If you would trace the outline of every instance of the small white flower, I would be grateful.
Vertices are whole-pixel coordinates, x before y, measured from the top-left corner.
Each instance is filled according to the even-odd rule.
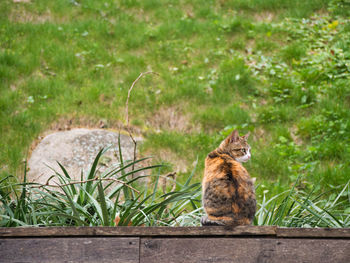
[[[27,102],[33,104],[34,103],[34,99],[33,96],[29,96],[27,100]]]

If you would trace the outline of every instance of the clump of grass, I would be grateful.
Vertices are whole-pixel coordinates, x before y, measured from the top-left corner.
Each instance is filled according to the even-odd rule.
[[[250,117],[248,113],[237,105],[231,105],[222,110],[223,107],[214,106],[199,113],[195,115],[193,119],[198,122],[205,130],[209,130],[213,127],[225,127],[233,123],[239,125],[250,122]]]
[[[306,55],[306,51],[307,49],[304,45],[304,44],[299,42],[295,42],[285,47],[281,50],[281,55],[283,59],[287,62],[291,63],[294,61],[292,60],[297,61],[299,60]]]
[[[328,4],[331,1],[327,0],[306,1],[298,0],[294,1],[290,0],[247,0],[235,0],[231,1],[228,1],[227,5],[234,4],[239,7],[245,9],[255,11],[261,10],[266,11],[280,11],[284,16],[303,17],[307,16],[320,9],[321,8],[327,8]]]
[[[275,225],[289,227],[350,227],[350,212],[349,208],[350,200],[350,181],[343,186],[335,187],[331,194],[329,193],[318,193],[316,189],[320,186],[316,186],[309,192],[297,189],[298,179],[290,190],[278,194],[267,199],[265,193],[262,200],[258,203],[258,207],[255,219],[254,224],[259,225]]]
[[[223,61],[220,66],[217,86],[214,87],[213,92],[218,101],[222,103],[229,103],[232,99],[226,95],[231,94],[233,89],[233,93],[240,94],[240,96],[245,96],[248,94],[254,94],[255,90],[255,87],[249,71],[243,60],[239,58],[234,57],[233,59]]]
[[[25,175],[22,183],[12,184],[6,184],[8,177],[1,181],[0,196],[1,208],[0,225],[8,227],[29,225],[36,226],[113,226],[115,217],[119,217],[118,225],[167,225],[178,224],[176,220],[186,208],[191,207],[198,209],[200,190],[200,184],[191,182],[194,172],[184,184],[178,184],[178,190],[160,195],[157,188],[160,174],[153,174],[131,177],[134,173],[159,170],[161,165],[146,166],[134,170],[130,168],[145,161],[147,158],[123,162],[122,158],[118,165],[102,173],[98,172],[97,165],[104,152],[103,148],[96,157],[89,171],[84,177],[83,173],[79,182],[74,181],[61,164],[61,172],[55,171],[55,176],[59,181],[59,185],[42,185],[27,182]],[[140,191],[134,187],[138,181],[150,176],[155,177],[152,190],[145,187]],[[54,190],[55,186],[59,186],[59,190]],[[8,187],[11,191],[5,191]]]
[[[191,183],[197,169],[194,169],[184,183],[177,183],[175,190],[161,194],[158,189],[160,174],[146,175],[131,177],[135,173],[149,170],[154,172],[159,171],[160,165],[148,166],[134,170],[130,170],[135,164],[139,164],[147,158],[132,161],[122,162],[115,167],[100,174],[97,169],[97,163],[105,150],[101,150],[96,157],[88,173],[78,182],[72,181],[70,176],[61,164],[61,172],[55,172],[55,177],[59,178],[59,191],[52,189],[52,186],[26,182],[26,176],[21,184],[7,183],[11,176],[1,180],[0,197],[0,226],[10,227],[21,226],[113,226],[115,217],[119,217],[118,226],[128,225],[161,226],[198,226],[203,212],[200,201],[201,187],[199,183]],[[337,186],[334,193],[317,193],[316,187],[308,193],[298,189],[299,179],[298,177],[296,183],[287,191],[267,199],[265,194],[259,202],[254,225],[274,225],[292,227],[350,227],[350,213],[349,209],[350,191],[349,182],[341,188]],[[154,181],[152,188],[144,187],[140,191],[134,188],[139,180],[153,175]]]

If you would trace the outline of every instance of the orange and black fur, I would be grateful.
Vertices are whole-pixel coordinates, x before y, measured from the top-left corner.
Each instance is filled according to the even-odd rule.
[[[202,201],[206,215],[201,218],[201,225],[228,225],[232,226],[243,225],[249,225],[252,223],[256,209],[256,203],[255,192],[253,182],[246,169],[242,166],[241,162],[247,162],[250,158],[250,147],[247,141],[249,134],[240,137],[236,129],[223,141],[217,149],[208,154],[205,161],[205,170],[202,185]]]

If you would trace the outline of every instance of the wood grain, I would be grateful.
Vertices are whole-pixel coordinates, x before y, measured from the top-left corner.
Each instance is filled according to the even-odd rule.
[[[346,240],[322,239],[313,240],[309,239],[287,239],[259,238],[183,238],[141,238],[140,263],[146,263],[161,262],[174,263],[187,262],[185,263],[204,262],[219,262],[223,263],[246,262],[275,262],[277,263],[284,262],[350,262],[350,242]]]
[[[35,227],[0,228],[0,262],[123,262],[142,262],[146,263],[159,262],[175,263],[182,262],[278,262],[350,262],[350,228],[336,228],[282,228],[271,226],[241,226],[236,228],[222,227],[45,227],[41,228]]]
[[[272,226],[241,226],[232,228],[219,226],[213,226],[211,227],[39,227],[28,227],[6,228],[0,228],[0,237],[57,237],[86,237],[90,236],[95,237],[99,236],[104,237],[159,237],[163,236],[166,237],[170,236],[175,237],[197,237],[244,236],[264,236],[314,238],[331,238],[350,239],[350,228],[283,228]]]
[[[346,239],[346,238],[350,239],[350,228],[276,228],[276,233],[278,237],[301,237],[308,238],[306,237],[317,238],[339,238]]]
[[[268,249],[274,249],[274,239],[264,239],[263,242],[259,239],[229,238],[207,238],[203,239],[197,238],[190,238],[182,239],[178,238],[166,239],[154,238],[156,239],[146,238],[142,238],[140,252],[140,263],[145,263],[162,262],[173,263],[184,262],[188,263],[201,262],[218,262],[223,263],[228,262],[232,263],[237,262],[255,262],[261,252],[259,248],[262,244]]]
[[[52,237],[75,236],[115,236],[124,237],[122,236],[130,237],[135,236],[139,237],[146,236],[267,236],[276,235],[276,227],[272,226],[240,226],[232,228],[232,227],[213,226],[211,227],[41,227],[43,228],[34,227],[0,228],[0,237],[45,237],[43,236]]]
[[[139,262],[139,238],[14,238],[12,239],[0,239],[0,262],[12,263],[13,262],[31,262],[35,263],[44,262],[52,263],[61,262],[89,262],[110,263],[134,263]]]
[[[292,262],[315,263],[313,262],[322,263],[330,262],[335,263],[343,263],[350,262],[350,240],[324,239],[277,239],[276,244],[277,248],[276,249],[277,253],[275,258],[276,262]]]

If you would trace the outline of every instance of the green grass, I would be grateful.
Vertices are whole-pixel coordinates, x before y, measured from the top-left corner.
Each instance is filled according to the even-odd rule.
[[[134,170],[129,168],[144,161],[148,158],[139,159],[133,162],[129,161],[124,162],[121,154],[120,163],[102,173],[98,171],[97,164],[105,151],[103,148],[97,155],[93,163],[87,173],[81,175],[81,181],[73,181],[63,166],[59,164],[62,171],[53,171],[54,175],[51,177],[58,179],[59,184],[42,185],[26,182],[26,172],[22,183],[14,183],[9,176],[1,180],[0,195],[0,227],[29,226],[115,226],[114,219],[119,218],[118,226],[134,225],[151,226],[199,226],[203,210],[200,199],[201,191],[201,183],[191,183],[196,170],[196,165],[184,183],[175,182],[175,188],[164,193],[160,192],[160,171],[161,165],[147,166]],[[350,193],[349,182],[342,186],[337,186],[327,193],[319,193],[320,188],[318,184],[313,186],[312,191],[304,191],[305,187],[299,176],[289,190],[273,196],[267,197],[268,191],[264,185],[257,186],[263,189],[263,198],[258,202],[254,225],[274,225],[292,227],[350,227],[349,204]],[[133,178],[132,174],[138,171],[146,172],[147,174]],[[145,183],[145,179],[153,179],[150,183]],[[60,187],[57,191],[53,186]],[[144,189],[139,191],[135,187]]]
[[[268,187],[271,194],[276,195],[290,188],[298,176],[302,176],[306,190],[312,191],[312,184],[319,183],[322,191],[326,192],[334,186],[348,183],[350,137],[349,109],[350,103],[349,67],[350,59],[350,29],[348,21],[347,1],[334,0],[286,1],[239,0],[221,1],[156,1],[152,0],[98,1],[32,1],[28,3],[15,3],[9,0],[0,2],[0,179],[10,174],[21,176],[25,159],[31,144],[38,136],[56,123],[72,119],[75,126],[97,126],[101,119],[106,119],[112,129],[124,122],[124,107],[129,87],[141,72],[150,71],[158,72],[160,76],[148,75],[139,81],[132,94],[129,107],[131,123],[139,129],[145,141],[141,148],[141,154],[155,156],[155,160],[170,164],[170,169],[179,171],[178,181],[183,184],[189,175],[194,161],[198,158],[199,162],[193,180],[201,182],[204,158],[232,129],[237,128],[242,132],[252,131],[250,142],[253,152],[252,160],[246,165],[251,176],[257,178],[257,183]],[[172,126],[165,125],[171,117],[163,113],[172,108],[181,118]],[[257,188],[258,198],[263,199],[263,188]],[[179,168],[180,164],[186,164],[186,169]],[[150,124],[156,122],[159,129]],[[153,116],[161,116],[156,121]]]

